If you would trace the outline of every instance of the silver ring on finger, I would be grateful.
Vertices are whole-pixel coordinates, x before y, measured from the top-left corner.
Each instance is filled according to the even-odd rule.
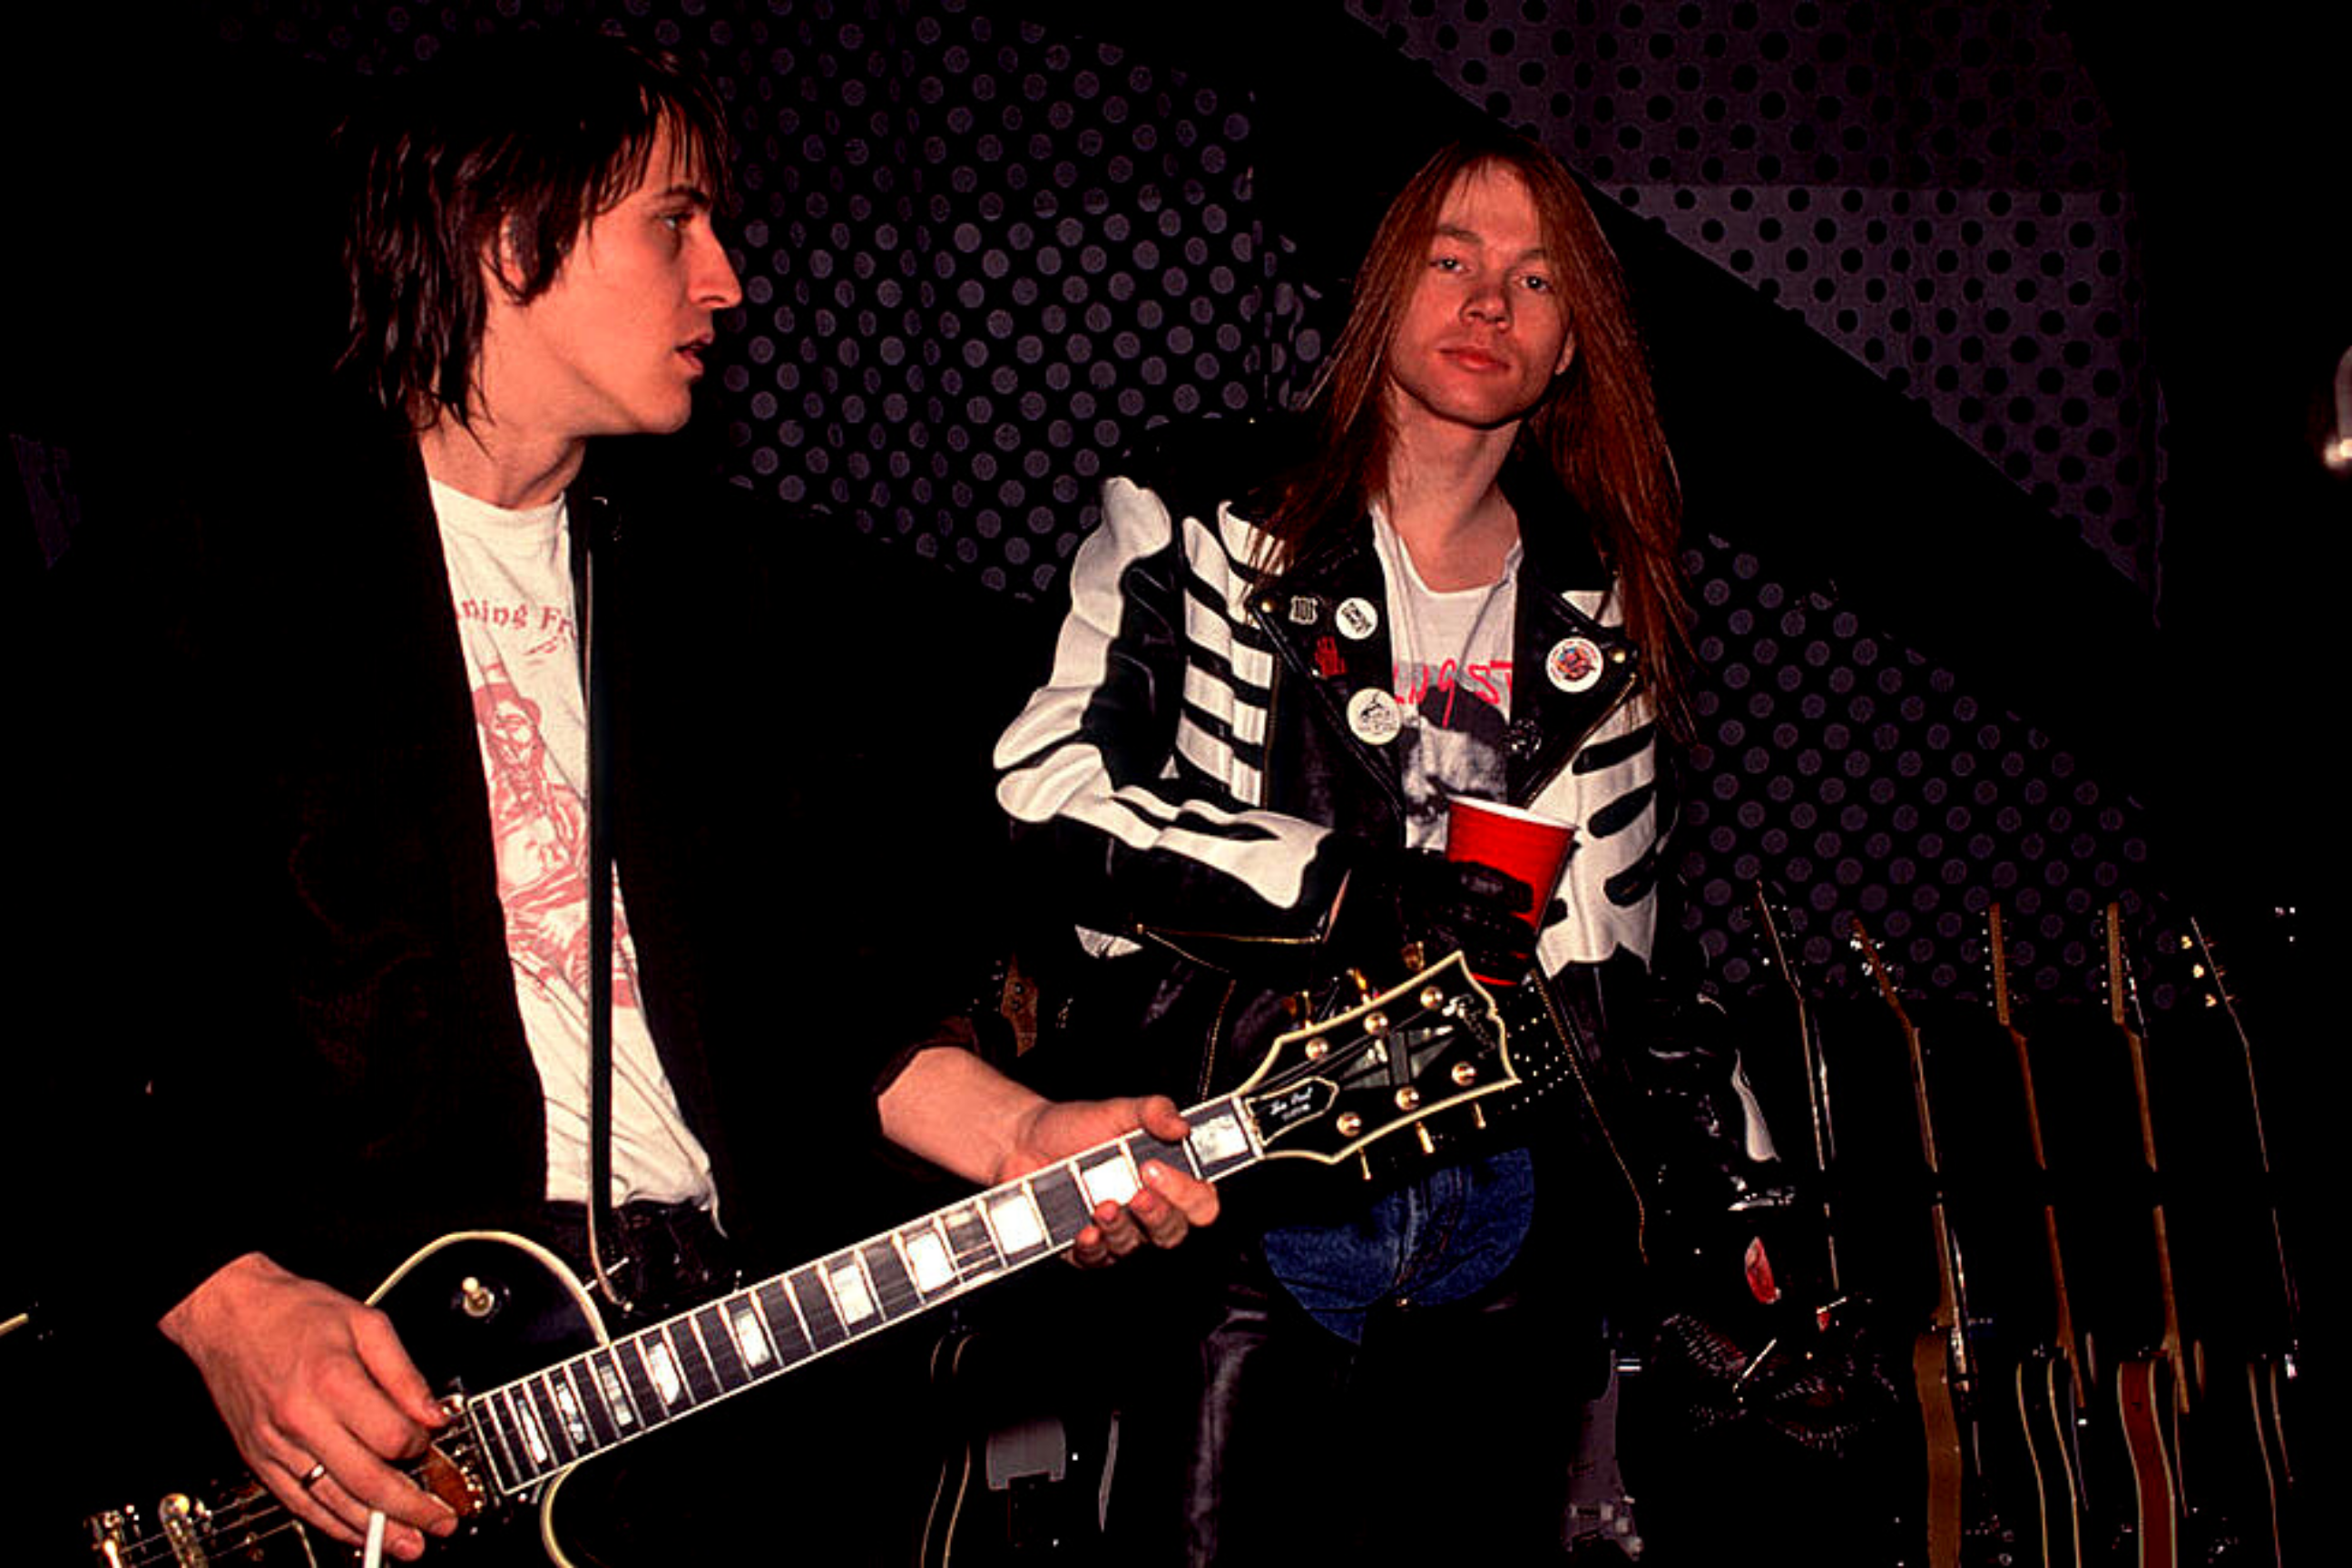
[[[320,1480],[326,1478],[328,1471],[323,1461],[316,1462],[299,1478],[299,1484],[305,1492],[312,1490]]]

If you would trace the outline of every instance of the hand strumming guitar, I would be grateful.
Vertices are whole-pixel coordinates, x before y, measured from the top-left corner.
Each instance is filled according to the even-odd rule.
[[[424,1553],[424,1532],[447,1536],[457,1527],[455,1513],[408,1479],[393,1462],[415,1458],[446,1419],[383,1314],[321,1283],[293,1275],[259,1253],[247,1253],[217,1270],[162,1318],[159,1328],[195,1363],[244,1458],[254,1473],[294,1514],[338,1540],[356,1545],[363,1540],[371,1509],[388,1517],[387,1551],[410,1561]]]

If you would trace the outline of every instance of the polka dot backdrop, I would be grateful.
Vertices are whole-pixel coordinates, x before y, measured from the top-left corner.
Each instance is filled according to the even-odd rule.
[[[1580,0],[1349,0],[1351,11],[1491,115],[1538,134],[1602,190],[1805,320],[1952,427],[2153,597],[2157,588],[2158,406],[2141,338],[2131,215],[2112,126],[2047,2],[1828,5],[1810,0],[1739,0],[1732,5]]]
[[[1048,599],[1087,528],[1105,465],[1162,419],[1276,407],[1316,361],[1338,302],[1308,277],[1253,188],[1251,91],[1106,40],[1045,27],[983,0],[814,5],[650,4],[330,7],[255,0],[222,11],[224,33],[378,71],[428,57],[452,34],[535,18],[592,19],[709,58],[736,118],[743,199],[733,239],[746,301],[719,342],[715,399],[731,478],[784,503],[829,510],[994,589]],[[1654,219],[1918,398],[2152,593],[2155,401],[2138,359],[2127,208],[2103,114],[2042,5],[1592,5],[1541,0],[1346,0],[1346,9],[1494,115],[1533,129],[1611,195]],[[2080,993],[2091,984],[2090,915],[2115,896],[2153,938],[2142,813],[2021,716],[1984,710],[1958,677],[1834,604],[1791,588],[1767,563],[1707,540],[1692,552],[1707,674],[1681,851],[1691,930],[1733,989],[1754,983],[1745,887],[1761,876],[1790,895],[1809,963],[1833,984],[1854,984],[1842,915],[1864,914],[1919,988],[1969,994],[1979,983],[1981,909],[1996,894],[2010,909],[2021,993]]]
[[[2147,938],[2147,842],[2140,807],[2091,778],[2062,745],[2013,713],[1985,710],[1952,673],[1820,595],[1792,590],[1755,556],[1710,536],[1686,557],[1702,601],[1697,647],[1708,678],[1699,694],[1681,841],[1681,873],[1691,896],[1683,921],[1733,992],[1757,984],[1757,940],[1748,901],[1759,880],[1788,908],[1799,963],[1830,989],[1866,993],[1870,980],[1844,939],[1849,917],[1859,915],[1906,986],[1965,998],[1985,994],[1985,910],[1996,898],[2003,904],[2015,994],[2087,995],[2101,957],[2090,941],[2107,902],[2120,901],[2138,938]]]
[[[733,397],[729,438],[753,480],[788,502],[824,505],[976,573],[987,586],[1045,595],[1087,526],[1105,462],[1165,418],[1258,408],[1286,352],[1266,327],[1267,244],[1250,200],[1247,101],[1108,45],[1074,43],[974,8],[952,4],[825,16],[822,10],[752,24],[738,54],[744,127],[758,177],[743,218],[747,324],[724,353],[722,383]]]

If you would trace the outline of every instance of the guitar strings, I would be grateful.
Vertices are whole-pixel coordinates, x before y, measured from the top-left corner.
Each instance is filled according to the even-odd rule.
[[[303,1522],[272,1495],[257,1490],[241,1492],[235,1500],[205,1514],[199,1527],[207,1551],[240,1551],[304,1527]],[[181,1557],[159,1521],[135,1540],[121,1542],[124,1568],[168,1568]],[[499,1394],[527,1391],[535,1380],[553,1371],[574,1368],[593,1376],[594,1351],[566,1359],[539,1373],[509,1381],[467,1400],[477,1406]],[[1057,1169],[1083,1184],[1085,1162],[1092,1155],[1115,1148],[1133,1161],[1138,1139],[1132,1135],[1113,1140],[1059,1163]],[[984,1202],[994,1192],[1032,1187],[1039,1173],[973,1195],[967,1204],[985,1218]],[[617,1343],[644,1337],[688,1321],[699,1309],[694,1309],[626,1335]],[[1068,1243],[1063,1240],[1018,1263],[998,1252],[999,1260],[1014,1267],[1066,1250]],[[902,1228],[883,1232],[841,1254],[852,1258],[872,1242],[890,1240],[901,1233]],[[981,1281],[961,1280],[923,1306],[964,1293],[964,1288]],[[749,1300],[757,1287],[735,1294]],[[802,1270],[792,1270],[775,1279],[782,1281]],[[1331,1063],[1314,1064],[1321,1071],[1329,1071]],[[616,1443],[641,1433],[633,1431],[615,1439]],[[1294,1075],[1307,1076],[1307,1068],[1294,1068]],[[494,1411],[484,1414],[484,1419],[495,1420]],[[1282,1083],[1283,1074],[1270,1081]]]
[[[210,1515],[202,1525],[205,1551],[215,1553],[242,1550],[244,1542],[262,1543],[287,1531],[302,1528],[301,1521],[274,1499],[248,1499]],[[121,1559],[125,1568],[166,1568],[181,1560],[160,1522],[138,1539],[123,1543],[127,1549]],[[251,1521],[256,1514],[261,1518],[258,1526]]]
[[[241,1551],[286,1532],[304,1529],[303,1522],[272,1495],[256,1489],[240,1493],[236,1500],[206,1514],[202,1523],[203,1545],[209,1551]],[[136,1540],[122,1542],[124,1568],[168,1568],[181,1558],[159,1521]],[[555,1371],[574,1367],[593,1376],[593,1350],[468,1398],[468,1405],[480,1406],[499,1395],[527,1392],[535,1380]],[[1085,1163],[1092,1156],[1115,1148],[1134,1161],[1139,1136],[1130,1135],[1112,1140],[1058,1163],[1058,1170],[1083,1184]],[[994,1193],[1032,1188],[1041,1171],[972,1195],[965,1204],[985,1218],[985,1203]],[[690,1321],[700,1307],[640,1329],[599,1350],[610,1350],[627,1341],[641,1339]],[[1267,1080],[1262,1089],[1331,1071],[1333,1062],[1304,1063]],[[1059,1241],[1018,1262],[998,1251],[998,1259],[1013,1269],[1068,1249],[1068,1241]],[[962,1293],[985,1280],[961,1279],[920,1305],[925,1308]],[[904,1226],[877,1234],[839,1255],[853,1258],[871,1243],[890,1240],[903,1233]],[[380,1551],[382,1514],[373,1517],[371,1547],[362,1549],[365,1557]],[[656,1428],[648,1425],[599,1446],[600,1450]],[[1194,1109],[1194,1113],[1230,1103],[1238,1097],[1229,1096]],[[759,1287],[753,1287],[719,1300],[751,1299]],[[510,1495],[536,1482],[530,1480],[512,1489],[500,1481],[499,1489]],[[775,1277],[771,1282],[783,1281],[804,1269],[794,1269]],[[496,1424],[495,1408],[482,1413],[482,1419]],[[1364,1042],[1356,1042],[1357,1047],[1343,1055],[1359,1055]],[[898,1321],[885,1314],[885,1323]],[[719,1397],[740,1389],[727,1389]],[[863,1331],[850,1334],[854,1341]]]

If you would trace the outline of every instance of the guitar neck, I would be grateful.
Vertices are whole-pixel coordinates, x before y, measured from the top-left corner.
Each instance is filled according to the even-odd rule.
[[[1186,1112],[1187,1135],[1173,1142],[1137,1131],[614,1340],[604,1340],[593,1306],[559,1260],[521,1238],[487,1234],[445,1237],[405,1263],[370,1300],[374,1303],[444,1247],[488,1242],[530,1253],[564,1288],[599,1344],[524,1376],[451,1399],[462,1421],[415,1467],[420,1480],[463,1515],[541,1489],[571,1466],[1072,1247],[1102,1203],[1124,1204],[1142,1187],[1142,1168],[1151,1161],[1214,1182],[1276,1156],[1340,1165],[1382,1137],[1412,1129],[1424,1153],[1486,1122],[1478,1100],[1521,1086],[1501,1011],[1457,952],[1377,994],[1357,976],[1360,1000],[1332,1016],[1281,1035],[1247,1082]],[[300,1528],[254,1482],[213,1507],[179,1492],[167,1496],[149,1531],[133,1506],[92,1516],[84,1523],[108,1562],[191,1563],[246,1551],[266,1535]],[[495,1314],[500,1292],[467,1275],[436,1304],[482,1321]]]
[[[1188,1135],[1171,1143],[1139,1131],[959,1202],[467,1400],[466,1408],[496,1484],[508,1496],[527,1493],[567,1466],[649,1432],[1073,1246],[1104,1200],[1123,1204],[1139,1189],[1141,1166],[1151,1160],[1213,1182],[1255,1164],[1267,1153],[1237,1091],[1187,1112]]]
[[[2252,1043],[2210,942],[2198,921],[2191,917],[2186,941],[2197,959],[2196,977],[2208,988],[2209,1002],[2226,1020],[2229,1035],[2244,1067],[2255,1156],[2262,1179],[2284,1317],[2284,1338],[2291,1346],[2297,1342],[2300,1318],[2299,1292],[2287,1247],[2278,1197],[2277,1173],[2273,1164]]]
[[[1929,1184],[1929,1213],[1938,1271],[1938,1298],[1935,1325],[1949,1341],[1955,1373],[1967,1382],[1972,1359],[1967,1342],[1968,1314],[1957,1244],[1948,1226],[1943,1189],[1944,1178],[1927,1079],[1925,1049],[1920,1033],[1900,996],[1892,974],[1857,918],[1852,927],[1855,942],[1906,1043],[1920,1144]]]
[[[1988,946],[1996,1022],[2011,1039],[2018,1068],[2032,1160],[2042,1194],[2042,1206],[2046,1258],[2053,1297],[2053,1338],[2063,1356],[2077,1406],[2085,1402],[2081,1346],[2074,1321],[2035,1078],[2028,1039],[2014,1021],[2009,987],[2007,942],[2001,904],[1996,900],[1990,905],[1987,919]]]
[[[1781,929],[1785,921],[1760,880],[1753,887],[1751,902],[1767,950],[1767,962],[1779,973],[1794,1015],[1796,1040],[1807,1093],[1807,1110],[1813,1149],[1814,1170],[1821,1178],[1822,1251],[1832,1299],[1843,1296],[1843,1288],[1836,1239],[1838,1217],[1832,1206],[1831,1173],[1835,1167],[1834,1141],[1830,1117],[1826,1068],[1804,984],[1784,941]]]
[[[2179,1315],[2156,1136],[2154,1109],[2145,1037],[2135,1023],[2131,973],[2123,951],[2121,906],[2110,902],[2104,916],[2111,1021],[2126,1043],[2131,1068],[2139,1129],[2142,1159],[2149,1193],[2150,1226],[2157,1268],[2162,1321],[2158,1351],[2173,1369],[2175,1406],[2186,1414],[2191,1387]]]

